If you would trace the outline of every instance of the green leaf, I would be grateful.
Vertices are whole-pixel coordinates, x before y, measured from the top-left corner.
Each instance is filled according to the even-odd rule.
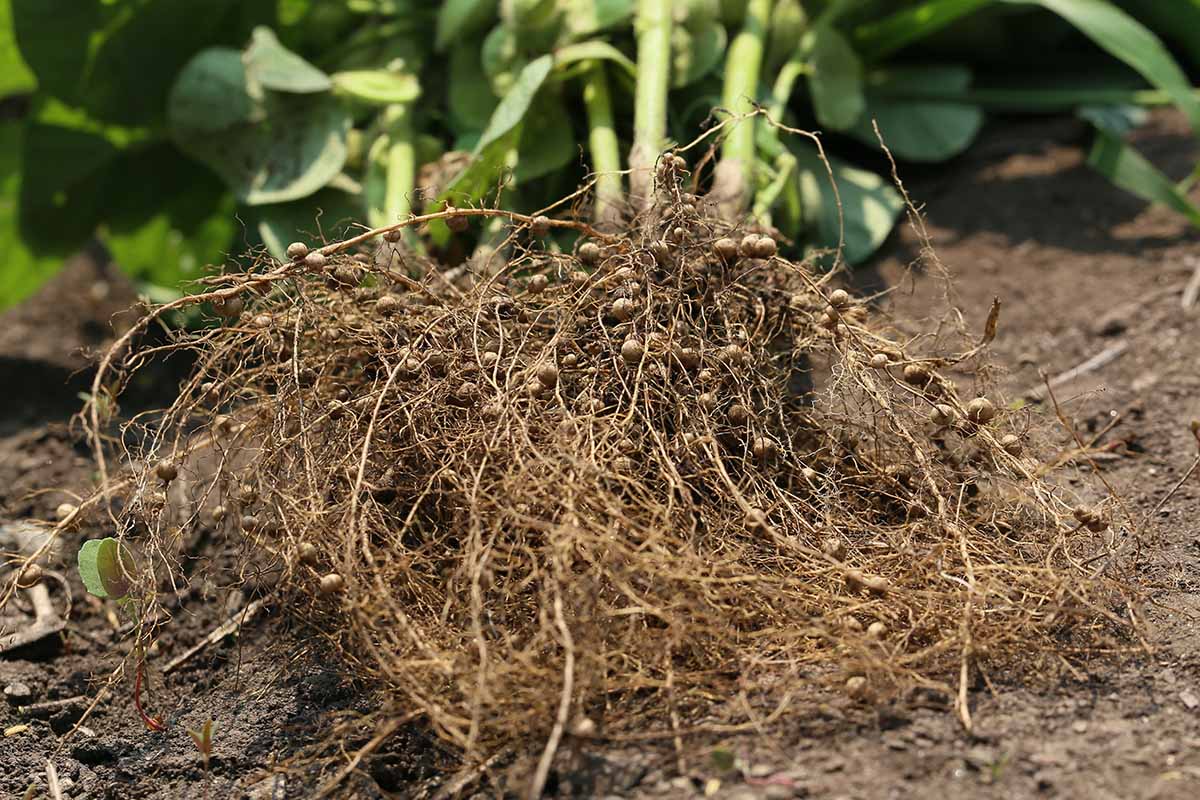
[[[236,232],[241,226],[235,219],[235,200],[214,173],[183,155],[167,142],[123,153],[109,169],[105,196],[108,200],[102,228],[104,242],[123,271],[139,280],[175,290],[182,288],[181,283],[201,277],[207,265],[222,263],[234,245]],[[123,191],[128,186],[140,187],[136,192]]]
[[[560,47],[554,51],[554,63],[557,68],[564,68],[568,65],[582,61],[597,60],[606,60],[614,63],[621,67],[632,77],[636,77],[636,64],[627,56],[609,43],[599,39],[594,39]]]
[[[857,168],[834,158],[829,159],[838,194],[834,193],[827,170],[814,147],[808,142],[788,141],[788,147],[797,158],[799,169],[798,178],[806,222],[815,232],[814,243],[820,247],[836,249],[844,229],[843,258],[852,265],[866,261],[886,239],[904,205],[899,193],[878,174]],[[842,213],[839,220],[838,199],[840,194]]]
[[[443,52],[451,43],[470,36],[486,27],[488,23],[496,19],[499,0],[445,0],[438,13],[435,49]]]
[[[128,125],[162,125],[168,93],[176,75],[191,58],[205,47],[222,43],[224,22],[239,0],[141,0],[136,3],[124,3],[114,10],[113,19],[92,37],[90,58],[85,69],[81,103],[93,117]]]
[[[523,126],[518,147],[518,158],[515,174],[518,183],[525,182],[560,170],[579,158],[581,152],[577,146],[568,111],[560,98],[547,91],[537,97],[529,111],[530,119],[539,120],[539,124]]]
[[[13,28],[22,57],[36,77],[40,90],[69,102],[80,99],[82,80],[89,53],[89,40],[101,22],[102,12],[100,0],[11,0]]]
[[[285,258],[288,244],[302,237],[311,241],[335,241],[346,236],[363,216],[362,203],[352,195],[333,189],[325,189],[309,197],[294,202],[259,206],[254,209],[257,220],[257,230],[271,254],[277,258]]]
[[[36,88],[37,82],[35,76],[23,59],[17,45],[13,23],[10,0],[0,0],[0,99],[29,92]]]
[[[87,131],[33,122],[27,124],[23,138],[21,156],[23,168],[20,196],[20,230],[24,240],[40,251],[65,254],[79,245],[93,233],[102,215],[107,174],[106,169],[117,156],[117,148],[103,136]]]
[[[240,201],[253,205],[291,201],[314,193],[342,171],[347,155],[346,137],[351,125],[349,111],[328,94],[278,94],[270,91],[261,100],[252,95],[248,80],[239,81],[230,61],[230,51],[203,52],[187,65],[172,91],[167,109],[173,138],[183,151],[214,169],[234,191]]]
[[[507,25],[497,25],[484,39],[481,51],[481,65],[494,93],[502,98],[514,85],[520,72],[529,63],[522,54],[515,34]]]
[[[511,90],[502,98],[474,149],[471,162],[451,180],[446,188],[430,207],[438,207],[449,199],[460,205],[479,200],[493,187],[514,159],[520,139],[521,125],[537,94],[549,75],[553,66],[553,56],[545,55],[529,63],[518,76]],[[440,221],[429,226],[435,239],[446,237],[445,226]]]
[[[672,31],[671,61],[672,65],[671,84],[673,88],[681,88],[693,84],[714,70],[722,61],[728,41],[726,29],[716,22],[701,27],[675,26]]]
[[[104,598],[123,599],[131,590],[131,579],[135,567],[131,555],[115,538],[86,540],[78,552],[78,571],[87,591],[97,597]]]
[[[1134,69],[1150,83],[1168,93],[1176,104],[1187,116],[1194,131],[1200,132],[1200,102],[1193,93],[1189,80],[1155,34],[1108,0],[1002,0],[1009,3],[1041,6],[1061,16],[1090,38],[1099,46]]]
[[[450,51],[449,79],[447,83],[448,104],[452,126],[456,133],[481,132],[486,126],[499,100],[492,91],[484,74],[480,58],[480,42],[471,41]]]
[[[310,93],[328,91],[332,86],[332,82],[326,74],[283,46],[270,28],[260,26],[254,29],[251,43],[243,55],[247,76],[252,83],[276,91],[294,93]]]
[[[771,13],[766,54],[764,60],[764,69],[766,74],[771,75],[776,74],[784,63],[791,59],[796,52],[798,44],[808,24],[808,18],[799,0],[777,0]]]
[[[240,52],[227,48],[211,48],[198,54],[187,64],[179,75],[168,99],[168,118],[173,127],[198,133],[223,131],[241,123],[250,123],[263,117],[261,108],[250,95],[245,67]]]
[[[929,37],[961,18],[992,4],[996,0],[926,0],[900,10],[889,16],[874,19],[855,28],[852,35],[854,45],[864,61],[870,62],[878,60],[914,42]]]
[[[57,272],[62,262],[58,257],[43,257],[32,252],[21,238],[18,225],[18,214],[21,178],[22,125],[15,121],[0,123],[0,251],[5,255],[0,260],[0,308],[16,303],[34,292],[44,281]]]
[[[552,55],[545,55],[531,62],[521,70],[511,90],[501,99],[480,139],[475,152],[480,152],[512,130],[523,120],[534,98],[550,73],[554,63]]]
[[[387,105],[397,103],[410,103],[420,96],[420,85],[415,75],[384,70],[358,70],[337,73],[332,76],[333,83],[338,90],[356,99],[379,105]]]
[[[971,73],[962,66],[897,68],[872,74],[866,94],[867,109],[849,134],[871,146],[879,146],[871,121],[877,121],[886,146],[899,158],[919,162],[934,162],[944,160],[960,153],[973,141],[983,124],[984,114],[977,106],[956,102],[908,99],[905,94],[910,91],[960,93],[966,90],[971,80]]]
[[[565,5],[564,20],[567,30],[567,38],[572,40],[592,35],[596,33],[622,24],[632,18],[634,7],[634,0],[564,0]]]
[[[1193,67],[1200,66],[1200,0],[1139,0],[1125,4],[1127,9],[1166,40],[1177,44],[1187,55]]]
[[[807,32],[803,45],[811,54],[811,69],[808,80],[817,119],[820,124],[838,130],[844,130],[853,125],[861,116],[866,104],[862,84],[862,67],[855,53],[844,37],[830,25],[819,25]]]
[[[1115,185],[1149,202],[1161,204],[1183,215],[1195,226],[1200,227],[1200,209],[1165,175],[1133,148],[1126,144],[1118,135],[1102,126],[1105,122],[1101,115],[1089,115],[1093,123],[1102,122],[1096,128],[1097,134],[1088,158],[1088,164],[1106,177]]]

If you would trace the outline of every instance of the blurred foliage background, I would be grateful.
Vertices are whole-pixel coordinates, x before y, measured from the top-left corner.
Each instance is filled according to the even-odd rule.
[[[170,296],[210,265],[262,245],[278,255],[293,238],[333,238],[354,223],[378,225],[441,204],[497,203],[520,211],[541,208],[597,175],[595,216],[614,225],[632,187],[622,171],[647,164],[671,142],[687,142],[724,115],[762,107],[778,122],[822,132],[845,210],[844,257],[853,264],[871,257],[902,210],[871,124],[876,120],[891,151],[903,164],[946,161],[972,145],[989,111],[1078,114],[1096,129],[1090,163],[1124,188],[1200,221],[1183,184],[1174,184],[1125,143],[1144,106],[1175,104],[1197,129],[1200,105],[1187,74],[1200,66],[1200,0],[445,0],[0,0],[0,306],[27,296],[86,240],[97,236],[152,297]],[[809,139],[784,135],[760,116],[734,126],[713,166],[700,167],[701,186],[731,181],[739,201],[724,211],[775,226],[802,250],[836,245],[843,231],[826,174]],[[460,235],[434,225],[411,244],[453,261],[499,233],[495,227]]]

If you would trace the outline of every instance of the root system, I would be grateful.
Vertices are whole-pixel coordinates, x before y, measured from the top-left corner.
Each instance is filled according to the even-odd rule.
[[[602,234],[581,223],[481,209],[448,210],[314,249],[294,247],[286,264],[262,256],[252,270],[228,272],[166,310],[201,307],[213,323],[148,352],[121,346],[106,359],[89,414],[97,443],[123,386],[144,360],[177,348],[194,350],[196,370],[170,409],[133,420],[142,446],[121,451],[132,476],[120,492],[119,531],[139,552],[147,592],[172,587],[197,530],[216,529],[218,541],[271,554],[279,566],[285,607],[320,629],[357,675],[389,694],[398,713],[417,713],[472,760],[521,741],[536,752],[565,735],[620,736],[702,729],[716,702],[743,693],[781,712],[807,708],[797,687],[819,684],[864,702],[923,686],[947,694],[968,726],[967,684],[1000,668],[1037,668],[1128,643],[1123,595],[1103,554],[1107,509],[1079,509],[1041,474],[1035,416],[1005,407],[982,362],[994,327],[971,343],[947,332],[906,338],[811,265],[783,259],[769,235],[732,229],[681,188],[676,160],[666,157],[659,203],[621,235]],[[397,229],[443,219],[460,229],[484,217],[505,217],[511,235],[494,257],[452,275],[406,250]],[[548,244],[547,230],[580,234],[568,251]]]

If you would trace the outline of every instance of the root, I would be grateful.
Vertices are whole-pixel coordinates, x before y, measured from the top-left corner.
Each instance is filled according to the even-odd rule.
[[[654,205],[622,234],[601,233],[585,223],[482,209],[455,209],[408,220],[318,248],[321,258],[259,264],[209,279],[204,291],[151,312],[140,327],[175,309],[216,306],[225,316],[154,351],[192,350],[197,368],[170,409],[130,420],[117,442],[126,475],[106,485],[119,535],[142,553],[140,584],[147,596],[179,582],[193,531],[209,529],[219,546],[274,561],[284,607],[322,631],[356,675],[380,688],[477,764],[517,740],[541,745],[528,790],[539,795],[561,744],[583,719],[588,735],[625,741],[661,736],[677,741],[698,731],[753,729],[813,707],[795,685],[800,674],[865,703],[919,687],[945,692],[969,730],[969,685],[981,669],[1020,668],[1039,675],[1087,653],[1125,650],[1130,625],[1108,609],[1122,606],[1126,590],[1116,579],[1085,568],[1104,545],[1107,509],[1081,510],[1041,474],[1039,430],[996,395],[984,357],[997,325],[997,304],[982,338],[943,326],[917,339],[904,339],[810,265],[778,257],[774,239],[728,225],[689,191],[681,158],[662,158]],[[509,234],[488,272],[451,277],[406,250],[394,230],[439,221],[465,226],[481,216],[507,219]],[[136,352],[137,327],[103,359],[88,412],[89,431],[105,476],[106,428],[122,388],[149,354]],[[708,722],[714,697],[735,697],[753,721]],[[165,485],[150,466],[166,457],[179,466],[179,482]],[[561,249],[543,245],[552,230],[579,235]],[[816,374],[819,391],[798,388]]]

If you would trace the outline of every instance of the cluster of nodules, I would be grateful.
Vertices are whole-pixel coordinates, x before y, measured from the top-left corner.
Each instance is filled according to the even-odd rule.
[[[561,593],[572,635],[603,653],[580,652],[578,685],[608,685],[611,698],[640,697],[648,683],[619,665],[636,664],[661,686],[661,642],[674,641],[673,669],[693,669],[697,695],[719,691],[703,682],[750,664],[773,646],[797,660],[836,649],[820,636],[797,643],[796,620],[827,614],[832,637],[856,637],[898,653],[961,635],[960,582],[920,578],[922,559],[942,546],[936,526],[913,509],[934,506],[928,481],[899,479],[918,470],[911,447],[920,445],[936,461],[938,436],[980,437],[1013,463],[1023,447],[1017,434],[992,435],[1005,423],[992,400],[982,396],[961,404],[931,358],[914,358],[871,328],[863,304],[800,264],[780,258],[775,238],[715,223],[683,194],[630,235],[586,237],[559,251],[541,241],[557,223],[540,216],[521,222],[503,266],[464,288],[430,272],[397,282],[377,251],[352,255],[293,243],[275,290],[221,291],[211,307],[229,322],[221,332],[202,334],[196,394],[180,400],[174,416],[181,428],[209,413],[215,438],[248,446],[212,516],[282,557],[304,593],[335,598],[362,642],[371,642],[391,679],[407,683],[448,731],[472,713],[476,636],[486,637],[498,684],[486,687],[487,703],[519,705],[540,697],[561,651],[545,598]],[[803,356],[854,361],[868,387],[831,384],[808,396],[793,384]],[[935,483],[970,526],[971,500],[957,491],[967,480],[944,460]],[[990,533],[975,556],[1000,568],[1027,558]],[[918,673],[957,660],[952,647],[929,647],[904,668]],[[508,725],[546,726],[544,717],[488,718],[488,736],[512,737]],[[1041,553],[1012,574],[1036,595]],[[431,641],[460,643],[461,653],[412,653]],[[863,394],[884,387],[892,419],[880,423],[880,405]],[[861,669],[845,687],[855,697],[869,695]],[[162,486],[176,479],[173,462],[152,468]],[[937,556],[939,571],[956,572],[954,547]],[[1094,531],[1103,519],[1090,510],[1078,522]],[[453,680],[427,665],[454,663]],[[1010,603],[992,620],[1025,613]],[[920,638],[907,635],[913,618],[924,626]],[[390,231],[381,248],[404,248]],[[1003,517],[1005,509],[984,509],[980,518]],[[450,212],[451,228],[470,219]]]

